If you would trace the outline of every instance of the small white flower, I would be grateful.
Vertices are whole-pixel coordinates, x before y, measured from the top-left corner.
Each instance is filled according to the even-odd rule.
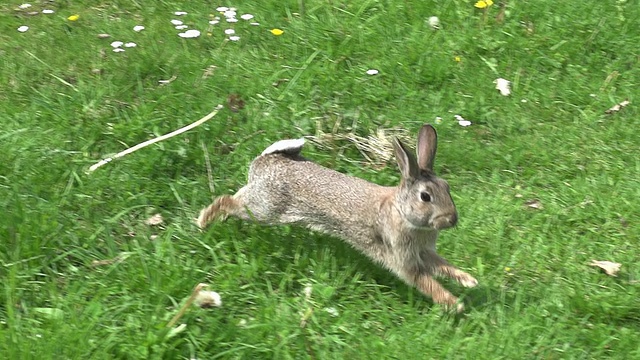
[[[124,46],[125,47],[136,47],[137,45],[136,43],[132,42],[127,42],[129,43],[125,43]]]
[[[182,21],[174,19],[172,19],[171,22],[173,25],[182,25],[183,23]]]
[[[191,29],[192,30],[187,30],[187,31],[183,33],[180,33],[177,35],[183,38],[195,38],[200,36],[200,31]]]
[[[114,47],[113,52],[124,52],[125,50],[126,49],[119,48],[115,48]]]
[[[18,26],[17,31],[25,33],[23,32],[25,32],[29,30],[29,27],[25,25],[19,27]]]
[[[526,99],[521,99],[521,103],[526,103],[529,101]]]
[[[250,24],[250,25],[254,26],[258,26],[261,24],[257,22],[253,22],[251,23]]]
[[[137,25],[133,27],[133,29],[135,32],[139,32],[145,29],[145,27],[141,25]]]
[[[510,95],[511,91],[510,90],[510,81],[507,80],[502,78],[497,78],[494,82],[496,85],[496,89],[500,91],[501,95],[506,96]]]
[[[233,29],[225,29],[225,34],[230,35],[231,35],[235,34],[235,30]]]
[[[110,45],[115,48],[117,48],[121,47],[124,43],[121,41],[115,41],[110,44]]]
[[[471,125],[471,121],[469,121],[463,118],[462,116],[458,115],[454,115],[455,118],[458,122],[460,126],[466,127]]]
[[[212,20],[208,22],[210,23],[208,24],[215,25],[219,23],[219,20]]]
[[[432,16],[428,18],[428,23],[431,28],[435,30],[438,30],[440,27],[440,21],[438,17],[436,16]]]
[[[442,117],[438,116],[435,119],[435,124],[441,124],[442,122]]]
[[[371,75],[376,75],[380,72],[378,70],[374,69],[370,69],[366,71],[366,74]]]
[[[310,298],[312,294],[312,287],[311,285],[307,285],[303,290],[304,295],[307,300],[310,299]]]
[[[224,12],[229,10],[229,8],[227,7],[220,7],[216,8],[216,11],[220,12]]]
[[[223,15],[227,18],[233,18],[237,15],[236,11],[232,10],[228,10],[223,13]]]
[[[22,9],[26,9],[32,6],[31,4],[26,3],[24,4],[19,5],[19,8]]]
[[[52,14],[56,11],[48,9],[45,9],[41,11],[43,12],[41,13],[46,14]]]
[[[241,19],[246,20],[250,20],[254,18],[254,15],[250,14],[243,14],[242,16],[241,14]]]
[[[235,18],[226,18],[226,21],[230,23],[235,23],[239,21]]]
[[[177,16],[179,16],[186,15],[187,13],[188,12],[181,11],[177,11],[173,13]]]
[[[339,316],[339,312],[336,308],[332,307],[327,307],[323,309],[323,310],[333,317],[335,317]]]
[[[231,41],[238,41],[240,40],[240,36],[230,36],[229,39]]]
[[[189,27],[186,25],[178,25],[174,27],[176,28],[174,29],[181,30],[186,29]]]

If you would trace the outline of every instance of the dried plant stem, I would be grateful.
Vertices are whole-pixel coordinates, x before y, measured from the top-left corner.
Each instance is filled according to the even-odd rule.
[[[203,150],[205,159],[205,166],[206,166],[208,182],[211,193],[213,197],[215,193],[215,189],[213,179],[212,169],[209,154],[207,149],[206,146],[202,140],[201,142],[201,146]]]
[[[88,171],[90,173],[94,171],[100,167],[116,159],[124,156],[134,152],[152,144],[162,141],[192,129],[198,126],[214,117],[222,107],[222,105],[218,105],[215,110],[210,113],[197,121],[186,126],[176,130],[172,132],[144,142],[127,149],[117,154],[112,157],[106,158],[91,166]]]
[[[200,282],[194,289],[191,295],[179,310],[169,322],[166,327],[171,329],[175,324],[184,314],[189,307],[193,302],[202,289],[208,286],[208,285]]]

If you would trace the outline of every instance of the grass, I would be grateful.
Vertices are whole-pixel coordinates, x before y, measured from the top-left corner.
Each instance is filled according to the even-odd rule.
[[[0,114],[0,204],[0,354],[9,359],[142,358],[190,359],[237,358],[330,358],[627,359],[640,357],[640,269],[638,265],[640,174],[637,95],[640,79],[638,47],[640,8],[630,2],[508,2],[503,23],[496,20],[501,7],[496,3],[484,14],[469,2],[355,0],[348,2],[302,1],[244,1],[240,3],[87,1],[34,2],[31,9],[17,10],[19,2],[0,5]],[[192,219],[214,196],[233,192],[245,182],[249,161],[275,140],[332,131],[367,136],[380,128],[402,128],[412,133],[438,116],[444,119],[437,126],[441,141],[436,169],[450,184],[461,218],[460,226],[441,234],[439,253],[477,277],[481,286],[468,290],[447,282],[446,286],[463,297],[468,309],[462,316],[452,316],[340,241],[297,228],[261,226],[230,220],[199,233]],[[394,184],[399,176],[392,161],[384,168],[371,165],[352,143],[341,141],[323,147],[307,146],[304,153],[321,164],[382,184]],[[86,175],[87,168],[105,156],[193,122],[234,94],[245,102],[237,113],[226,109],[197,129],[127,156]],[[188,327],[170,337],[165,326],[195,285],[204,281],[222,295],[222,308],[189,310],[180,321]],[[237,6],[239,13],[252,13],[261,26],[236,23],[239,42],[225,42],[224,23],[207,31],[209,16],[220,5]],[[197,39],[181,39],[169,22],[177,9],[189,12],[181,20],[204,33]],[[612,278],[587,265],[594,259],[620,262],[623,270]],[[493,87],[498,76],[512,81],[512,95],[504,98]],[[216,194],[209,190],[203,144],[210,157]],[[138,43],[121,54],[112,52],[109,44],[115,40]],[[166,221],[160,226],[146,226],[143,221],[160,212]],[[606,109],[628,98],[632,103],[617,113],[605,114]],[[424,20],[438,15],[443,28],[432,31]],[[458,126],[454,113],[472,121],[469,127]],[[92,263],[124,256],[121,261],[98,267]],[[52,5],[55,14],[26,15]],[[525,204],[536,199],[543,208],[533,209]],[[285,30],[281,37],[270,34],[272,27]],[[147,29],[136,34],[131,28],[142,23]],[[306,300],[303,289],[312,286],[312,296]],[[23,24],[31,27],[25,34],[15,30]],[[379,69],[378,76],[365,75],[367,69]],[[157,83],[175,77],[169,85]]]

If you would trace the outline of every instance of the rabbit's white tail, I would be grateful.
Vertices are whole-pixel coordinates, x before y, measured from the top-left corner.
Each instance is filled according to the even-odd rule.
[[[304,137],[299,139],[292,139],[282,140],[278,141],[271,145],[262,152],[262,155],[277,153],[284,153],[292,155],[296,155],[299,154],[305,142]]]

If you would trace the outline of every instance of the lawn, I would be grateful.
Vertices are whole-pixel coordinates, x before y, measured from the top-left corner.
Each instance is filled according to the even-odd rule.
[[[33,1],[30,8],[12,0],[0,6],[0,204],[0,357],[8,359],[300,359],[625,359],[640,358],[640,143],[638,99],[640,84],[640,8],[634,1],[560,2],[548,0],[506,1],[478,9],[473,1],[349,1],[261,0],[232,3],[172,1]],[[384,185],[395,185],[400,178],[395,162],[362,146],[397,134],[415,145],[415,134],[423,123],[433,123],[440,135],[436,172],[448,181],[460,216],[458,227],[440,233],[438,253],[479,280],[478,288],[466,289],[447,280],[442,283],[465,302],[465,313],[453,315],[337,239],[296,227],[267,227],[230,218],[200,232],[193,219],[217,195],[233,193],[245,183],[250,161],[277,139],[310,136],[302,153],[322,165]],[[201,126],[113,161],[89,173],[90,166],[129,147],[188,125],[213,111],[219,103],[224,108]],[[199,282],[221,295],[222,307],[189,307],[171,328],[166,326]],[[614,277],[589,264],[595,259],[622,264]],[[500,77],[509,81],[511,94],[501,95],[494,82]],[[218,8],[237,7],[233,23]],[[148,222],[157,213],[163,220]]]

